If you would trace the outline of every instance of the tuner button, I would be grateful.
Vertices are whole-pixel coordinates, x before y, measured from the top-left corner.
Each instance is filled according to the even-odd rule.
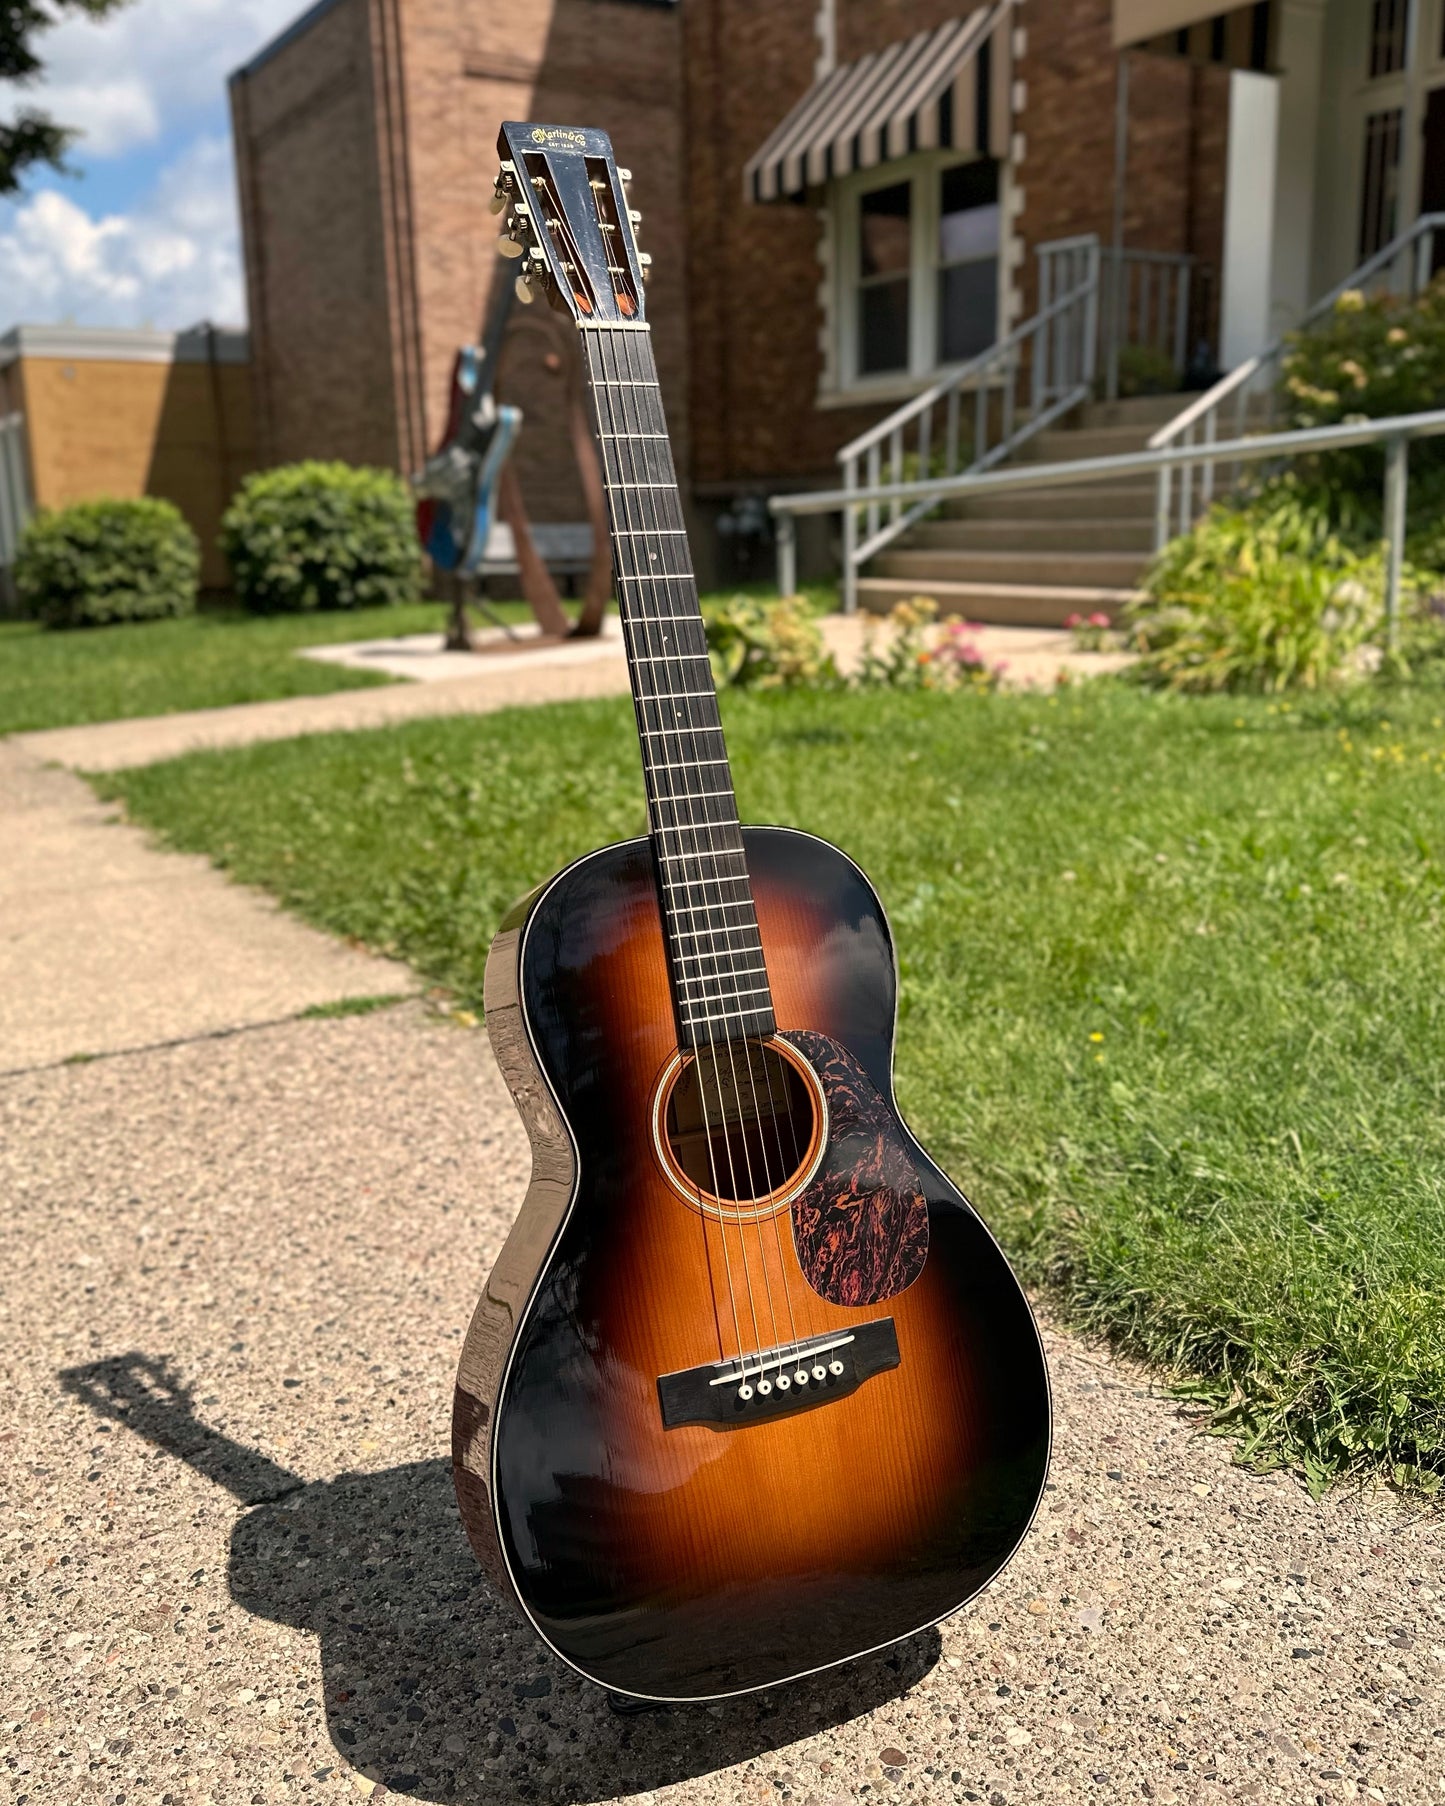
[[[499,254],[505,257],[514,259],[522,256],[525,248],[522,244],[515,239],[508,236],[501,236],[497,242],[497,249]]]
[[[535,298],[535,293],[529,278],[525,275],[520,275],[516,278],[514,288],[518,300],[525,304],[531,304]]]
[[[758,1380],[757,1391],[760,1396],[768,1396],[772,1390],[772,1382],[765,1378]]]
[[[820,1362],[812,1367],[812,1378],[818,1382],[822,1382],[827,1376],[827,1368]]]
[[[489,203],[489,209],[492,214],[498,214],[503,211],[507,203],[507,197],[502,188],[498,185]]]
[[[752,1386],[746,1383],[739,1388],[737,1396],[743,1402],[747,1402],[751,1400],[754,1395]]]
[[[795,1371],[792,1377],[795,1384],[801,1387],[808,1385],[810,1376],[806,1368],[801,1367]]]
[[[842,1376],[845,1370],[844,1365],[841,1360],[834,1359],[829,1365],[829,1372],[836,1377]]]

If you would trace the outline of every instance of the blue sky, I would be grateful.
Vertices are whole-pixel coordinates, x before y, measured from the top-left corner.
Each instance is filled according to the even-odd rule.
[[[244,323],[245,311],[225,78],[304,9],[307,0],[135,0],[101,23],[66,20],[38,40],[44,76],[23,90],[0,84],[0,118],[32,103],[85,133],[71,154],[73,177],[36,172],[20,195],[0,204],[0,332],[15,323],[179,327],[208,317],[222,323]]]

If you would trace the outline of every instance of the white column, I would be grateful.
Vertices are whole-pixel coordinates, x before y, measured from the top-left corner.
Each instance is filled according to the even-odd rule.
[[[1280,69],[1269,331],[1271,339],[1290,329],[1315,298],[1312,279],[1313,235],[1319,155],[1319,124],[1323,79],[1325,8],[1322,0],[1280,0],[1278,55]]]
[[[1220,361],[1226,371],[1264,348],[1271,340],[1270,306],[1275,222],[1275,189],[1279,112],[1279,84],[1275,78],[1237,70],[1231,74],[1221,307]]]

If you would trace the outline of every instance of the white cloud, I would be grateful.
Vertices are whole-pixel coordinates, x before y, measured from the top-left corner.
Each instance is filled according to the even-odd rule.
[[[84,134],[76,150],[80,156],[113,156],[158,139],[164,124],[172,127],[204,108],[224,103],[226,77],[303,10],[306,0],[138,0],[99,22],[70,17],[38,39],[37,52],[44,66],[41,78],[25,89],[0,88],[0,118],[9,118],[21,104],[36,104]]]
[[[161,171],[150,191],[129,211],[95,219],[69,197],[54,190],[43,190],[0,215],[0,267],[6,271],[4,298],[7,317],[0,324],[75,322],[88,325],[182,327],[205,317],[232,324],[245,319],[230,146],[224,138],[202,136]]]

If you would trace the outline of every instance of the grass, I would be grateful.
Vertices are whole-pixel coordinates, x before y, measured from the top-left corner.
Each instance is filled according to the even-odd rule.
[[[1165,1366],[1206,1400],[1249,1460],[1296,1464],[1316,1488],[1352,1470],[1432,1489],[1445,1473],[1445,1024],[1440,948],[1445,899],[1445,704],[1425,692],[1303,704],[1159,697],[1097,684],[1057,696],[727,696],[724,702],[744,815],[810,827],[849,848],[873,875],[891,911],[902,959],[899,1097],[922,1137],[962,1181],[1032,1281],[1049,1284],[1071,1316]],[[101,786],[180,847],[202,851],[319,923],[404,957],[475,1009],[492,925],[513,896],[589,846],[642,830],[642,799],[629,705],[620,699],[253,747],[106,777]]]
[[[298,657],[300,647],[442,630],[448,611],[443,603],[430,601],[392,608],[257,618],[234,608],[211,608],[191,618],[56,633],[31,622],[0,621],[0,735],[372,686],[397,681],[382,673],[359,671]],[[491,603],[495,613],[518,624],[531,618],[524,602]],[[837,604],[832,588],[814,585],[804,592],[820,612]],[[775,594],[767,584],[751,584],[718,593],[714,600],[738,593]]]

